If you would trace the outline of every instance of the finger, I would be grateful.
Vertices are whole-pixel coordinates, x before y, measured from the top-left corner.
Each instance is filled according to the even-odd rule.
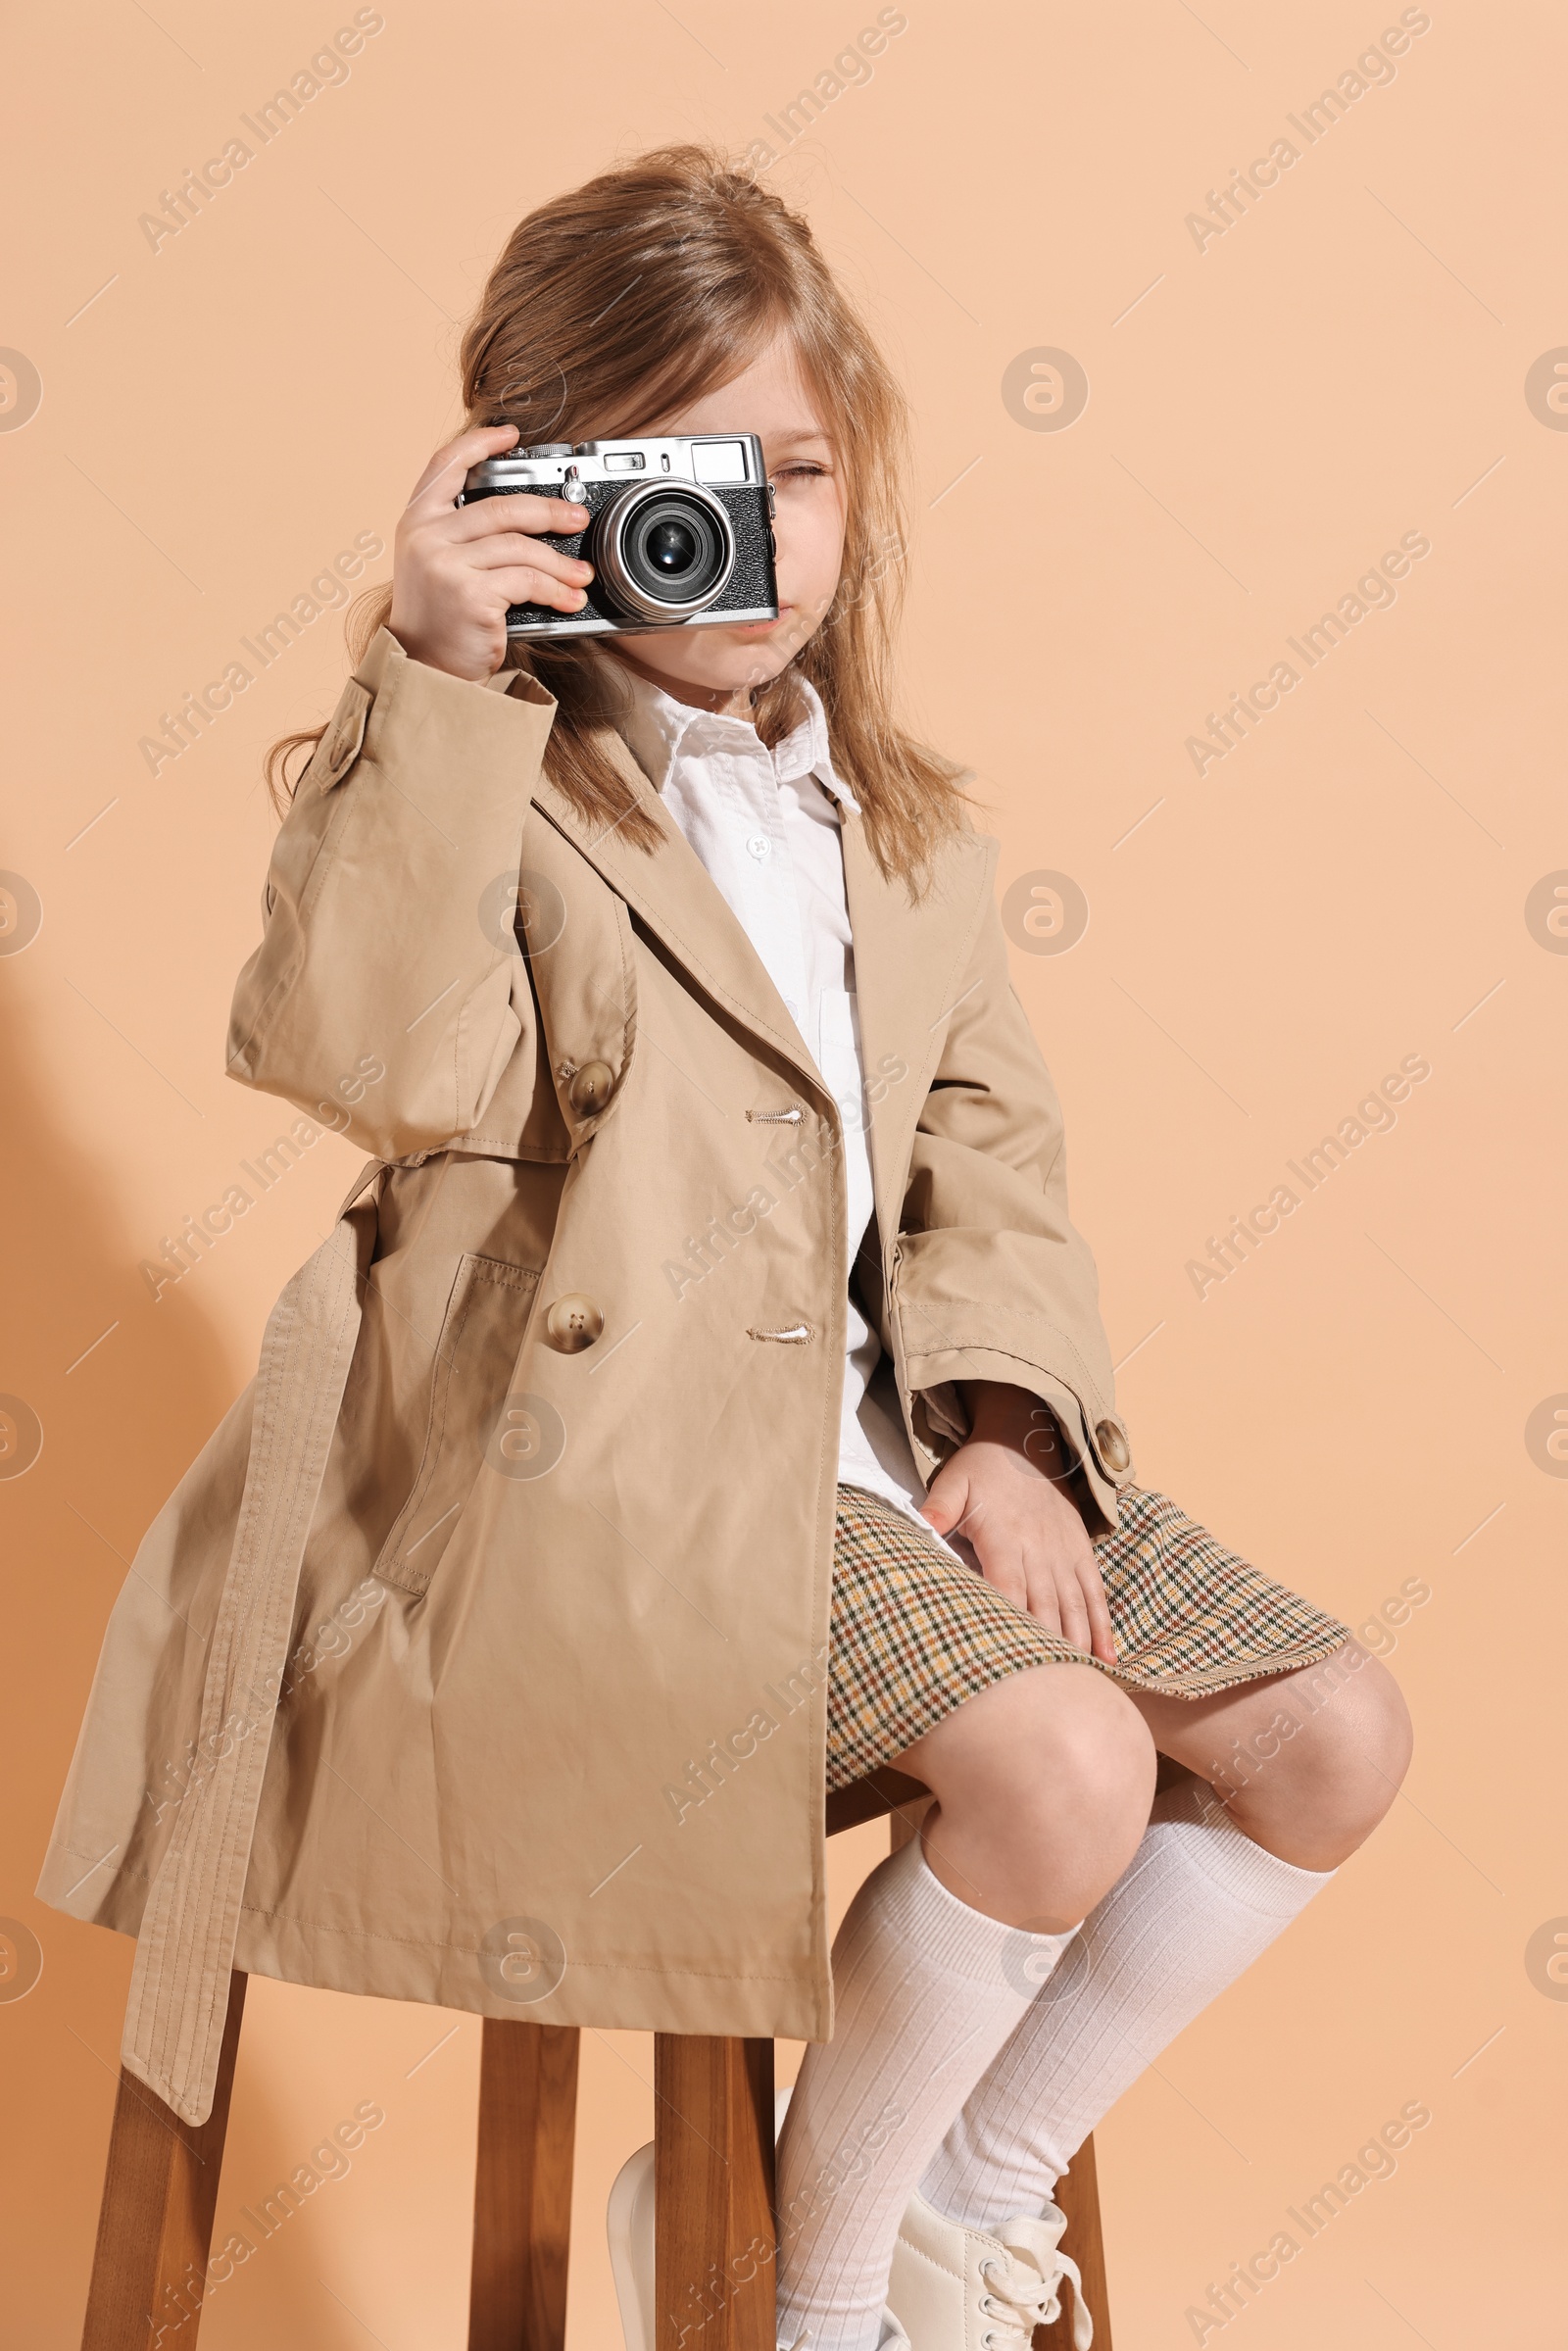
[[[1029,1613],[1049,1632],[1061,1638],[1067,1638],[1063,1630],[1060,1603],[1055,1579],[1048,1570],[1042,1570],[1028,1577],[1026,1605]]]
[[[1005,1543],[996,1535],[988,1537],[981,1531],[977,1531],[973,1546],[986,1580],[1000,1594],[1025,1613],[1031,1613],[1031,1593],[1022,1551],[1016,1544]]]
[[[594,576],[592,564],[519,532],[498,533],[466,549],[464,560],[472,569],[483,570],[521,565],[545,571],[581,588]]]
[[[527,604],[543,606],[566,613],[581,612],[587,599],[577,585],[562,580],[535,564],[485,571],[483,575],[487,588],[495,588],[508,606]]]
[[[587,526],[590,511],[580,503],[540,496],[524,491],[477,499],[460,509],[452,507],[446,534],[457,543],[478,539],[493,533],[518,532],[534,536],[574,534]]]
[[[1091,1648],[1091,1625],[1082,1588],[1070,1562],[1061,1559],[1053,1569],[1052,1578],[1057,1598],[1061,1634],[1074,1647],[1087,1651]]]
[[[468,469],[486,458],[503,453],[516,439],[517,429],[514,424],[470,428],[438,451],[430,459],[408,500],[409,508],[453,504]]]
[[[919,1514],[940,1534],[947,1535],[960,1522],[968,1506],[969,1481],[962,1470],[951,1463],[938,1472],[931,1485]]]
[[[1118,1653],[1114,1632],[1099,1567],[1091,1552],[1089,1559],[1078,1563],[1078,1576],[1092,1633],[1090,1645],[1093,1654],[1106,1664],[1117,1663]]]

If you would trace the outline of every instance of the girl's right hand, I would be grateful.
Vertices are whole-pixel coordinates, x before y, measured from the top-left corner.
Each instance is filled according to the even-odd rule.
[[[455,502],[472,465],[509,449],[517,439],[517,427],[507,425],[469,429],[431,457],[396,528],[390,630],[411,658],[463,679],[483,682],[501,666],[507,648],[505,617],[508,606],[531,602],[569,613],[581,610],[593,567],[544,544],[534,533],[581,530],[589,519],[587,508],[526,493],[491,497],[459,509]]]

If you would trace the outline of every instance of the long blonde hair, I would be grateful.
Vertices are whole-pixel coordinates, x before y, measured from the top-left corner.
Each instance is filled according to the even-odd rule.
[[[680,144],[649,152],[542,206],[520,221],[491,272],[461,348],[467,424],[516,423],[521,443],[630,436],[740,373],[781,330],[791,335],[849,488],[843,573],[829,612],[782,674],[754,693],[753,717],[764,741],[776,743],[795,716],[794,673],[808,677],[823,700],[835,763],[860,802],[873,850],[884,871],[918,883],[938,843],[956,828],[963,800],[957,769],[908,737],[893,716],[893,638],[903,592],[906,535],[902,488],[907,446],[906,404],[881,354],[814,245],[808,223],[776,195],[703,147]],[[559,702],[544,759],[549,779],[592,820],[618,823],[621,837],[653,850],[662,836],[652,818],[629,801],[608,748],[607,665],[588,643],[533,641],[513,645],[508,663],[530,670]],[[352,654],[359,661],[391,610],[387,583],[357,598],[346,624]],[[320,728],[274,744],[267,767],[274,797],[292,790],[288,755],[319,739]]]

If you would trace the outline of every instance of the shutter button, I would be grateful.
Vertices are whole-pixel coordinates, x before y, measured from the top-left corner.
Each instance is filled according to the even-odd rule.
[[[549,1344],[559,1351],[568,1354],[583,1351],[596,1343],[604,1330],[604,1316],[596,1302],[585,1295],[567,1294],[554,1302],[548,1310],[545,1321],[545,1335]]]
[[[606,1106],[614,1089],[614,1073],[608,1063],[599,1059],[592,1059],[573,1072],[568,1086],[568,1098],[574,1110],[584,1117],[595,1115]]]
[[[1119,1473],[1129,1467],[1130,1451],[1123,1432],[1111,1421],[1103,1420],[1096,1426],[1095,1436],[1105,1464],[1113,1473]]]

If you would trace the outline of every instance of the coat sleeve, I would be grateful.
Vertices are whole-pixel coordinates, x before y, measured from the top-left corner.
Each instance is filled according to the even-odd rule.
[[[1000,917],[989,896],[916,1130],[896,1258],[895,1298],[906,1381],[930,1439],[963,1440],[969,1427],[956,1383],[986,1379],[1024,1388],[1049,1405],[1080,1461],[1101,1531],[1116,1525],[1116,1489],[1130,1478],[1129,1441],[1116,1409],[1109,1347],[1099,1314],[1097,1274],[1089,1248],[1068,1217],[1062,1116],[1055,1091],[1010,980]]]
[[[264,898],[265,937],[238,978],[230,1019],[227,1070],[240,1083],[285,1098],[382,1158],[402,1158],[454,1144],[476,1127],[514,1053],[532,1042],[533,1010],[522,960],[498,934],[499,909],[512,904],[526,818],[556,705],[531,679],[514,675],[510,693],[463,681],[413,661],[384,628],[351,679],[299,785],[275,843]]]

